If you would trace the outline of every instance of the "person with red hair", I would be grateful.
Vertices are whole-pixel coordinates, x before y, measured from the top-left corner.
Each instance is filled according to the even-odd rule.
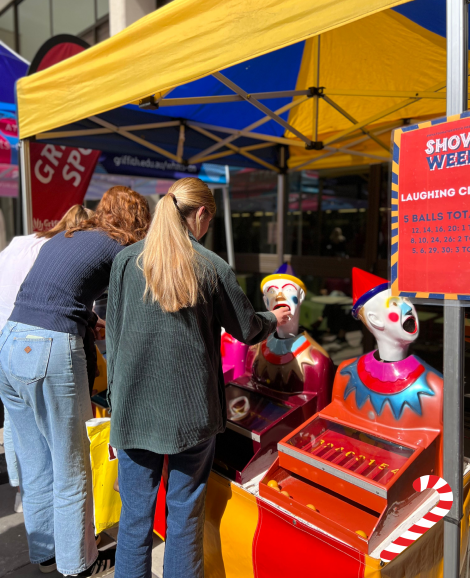
[[[100,576],[109,572],[114,565],[114,551],[97,552],[93,522],[93,504],[89,449],[85,423],[92,416],[83,339],[88,327],[98,329],[105,324],[92,312],[93,304],[107,288],[113,260],[121,250],[145,237],[150,221],[149,207],[144,197],[126,187],[116,186],[106,192],[93,215],[64,233],[58,234],[45,243],[17,295],[14,308],[0,335],[0,395],[10,417],[14,446],[19,466],[25,522],[31,562],[40,565],[41,572],[50,572],[57,568],[63,575]]]

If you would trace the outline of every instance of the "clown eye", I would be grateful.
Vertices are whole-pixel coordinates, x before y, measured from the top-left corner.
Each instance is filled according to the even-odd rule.
[[[392,306],[393,305],[397,307],[398,305],[398,303],[396,302],[392,302]]]

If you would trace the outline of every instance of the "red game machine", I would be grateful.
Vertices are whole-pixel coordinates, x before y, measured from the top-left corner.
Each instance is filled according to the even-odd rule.
[[[408,345],[418,336],[418,322],[414,306],[406,299],[392,297],[387,281],[355,269],[352,276],[355,287],[353,314],[365,323],[377,340],[378,350],[342,363],[337,372],[333,388],[332,403],[279,442],[279,457],[260,484],[260,495],[366,554],[370,554],[411,514],[428,498],[428,494],[415,492],[412,485],[415,479],[424,475],[442,475],[442,423],[443,385],[442,376],[415,355],[407,356]]]

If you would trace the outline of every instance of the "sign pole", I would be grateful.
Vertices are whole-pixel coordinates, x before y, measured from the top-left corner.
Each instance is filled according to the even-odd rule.
[[[464,323],[465,319],[464,309],[457,303],[446,300],[444,307],[444,408],[443,412],[444,432],[443,454],[444,460],[444,478],[451,486],[454,498],[453,505],[449,513],[444,519],[444,578],[458,578],[460,573],[460,525],[463,508],[463,394],[465,343]],[[468,63],[468,6],[466,0],[446,0],[447,16],[446,30],[447,44],[447,117],[467,111]]]
[[[33,231],[32,201],[31,178],[30,143],[28,140],[20,140],[20,160],[21,182],[21,191],[20,191],[22,203],[22,231],[23,235],[30,235]]]

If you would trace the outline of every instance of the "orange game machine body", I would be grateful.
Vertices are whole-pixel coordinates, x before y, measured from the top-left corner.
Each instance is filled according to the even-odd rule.
[[[442,376],[418,357],[411,355],[395,361],[383,362],[377,351],[341,363],[336,374],[331,403],[282,440],[278,445],[279,456],[260,484],[260,495],[366,554],[370,554],[421,504],[429,497],[429,492],[416,493],[411,483],[422,475],[442,475],[442,433],[443,383]],[[418,332],[416,312],[407,300],[391,297],[387,285],[382,290],[387,316],[407,329],[414,340]],[[380,328],[379,315],[368,317]],[[387,332],[387,324],[380,330]],[[381,342],[379,333],[378,341],[380,350]]]
[[[277,443],[286,435],[327,404],[331,398],[331,387],[334,375],[332,361],[320,345],[298,326],[300,306],[306,291],[303,282],[293,275],[292,269],[285,265],[274,274],[263,279],[262,286],[268,311],[287,304],[292,314],[290,325],[284,333],[281,328],[261,343],[250,348],[247,355],[245,373],[240,378],[226,382],[227,430],[217,437],[216,451],[213,468],[219,473],[239,483],[243,484],[265,471],[277,457]]]

